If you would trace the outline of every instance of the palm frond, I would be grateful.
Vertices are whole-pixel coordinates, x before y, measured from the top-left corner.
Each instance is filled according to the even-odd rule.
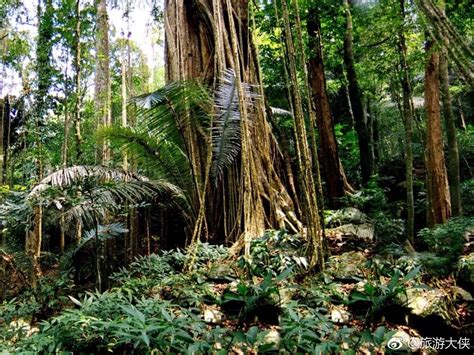
[[[156,139],[150,136],[149,132],[141,127],[134,128],[126,127],[128,128],[113,126],[115,127],[102,128],[98,134],[103,138],[107,138],[114,144],[118,145],[121,151],[139,163],[141,167],[150,173],[148,175],[154,178],[167,180],[184,189],[191,185],[191,176],[189,168],[189,163],[185,154],[180,146],[172,141],[168,140],[157,141]]]
[[[218,179],[222,174],[225,168],[229,166],[234,162],[240,151],[241,145],[241,116],[239,104],[239,96],[238,92],[235,72],[231,69],[226,69],[215,91],[214,106],[215,113],[212,131],[212,139],[213,159],[211,169],[211,175],[214,180]],[[245,98],[244,99],[249,109],[250,114],[252,111],[253,101],[259,96],[253,93],[249,84],[242,83]]]
[[[135,99],[137,106],[137,113],[139,120],[139,125],[147,131],[149,135],[160,141],[165,140],[170,140],[184,147],[184,130],[190,127],[200,126],[205,128],[209,127],[210,119],[209,113],[212,107],[212,100],[207,89],[203,86],[197,83],[191,82],[173,82],[158,90],[152,93],[140,96]]]
[[[189,207],[182,190],[175,185],[164,180],[151,181],[142,175],[101,166],[76,166],[59,170],[51,174],[40,182],[28,195],[28,199],[35,201],[39,196],[48,201],[50,205],[55,205],[62,210],[66,192],[81,190],[80,194],[74,194],[68,204],[73,203],[63,213],[68,223],[72,220],[80,221],[83,225],[93,226],[107,214],[117,212],[125,206],[138,205],[144,202],[152,202],[157,203],[166,208],[170,208],[182,212],[185,218]],[[57,188],[53,193],[48,191],[52,188]],[[47,196],[41,195],[48,190]]]
[[[46,177],[36,186],[32,190],[29,195],[29,197],[36,196],[49,187],[57,187],[61,188],[72,184],[81,182],[92,177],[99,182],[116,181],[148,181],[148,178],[134,173],[102,166],[89,166],[81,165],[79,166],[67,167],[54,172]]]
[[[294,117],[292,116],[294,116],[292,112],[284,109],[274,107],[270,107],[271,111],[273,115],[286,116]]]

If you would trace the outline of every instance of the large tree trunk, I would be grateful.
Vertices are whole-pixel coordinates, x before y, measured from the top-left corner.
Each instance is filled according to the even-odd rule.
[[[329,103],[326,87],[326,82],[324,70],[320,23],[316,8],[314,7],[309,10],[307,21],[307,29],[309,40],[309,45],[313,54],[309,59],[308,63],[310,84],[312,89],[313,102],[316,110],[317,125],[319,133],[320,144],[319,144],[321,152],[320,158],[327,187],[328,196],[330,201],[331,207],[336,207],[340,198],[345,195],[346,189],[351,190],[350,186],[348,185],[344,170],[339,158],[336,138],[334,132],[334,126]]]
[[[208,206],[205,210],[204,221],[234,221],[234,226],[225,226],[224,222],[207,224],[209,235],[219,235],[219,231],[228,230],[235,238],[242,235],[259,235],[267,227],[280,228],[285,227],[293,231],[301,231],[301,224],[294,214],[293,203],[274,166],[274,159],[281,159],[277,152],[265,114],[263,100],[258,100],[252,110],[252,124],[246,127],[242,125],[242,166],[231,168],[218,190],[206,187],[206,163],[208,155],[206,144],[198,133],[193,131],[185,132],[198,184],[197,195],[198,207],[202,207],[204,202]],[[166,74],[167,81],[190,79],[198,80],[211,86],[216,84],[223,69],[230,68],[235,69],[238,79],[253,84],[259,84],[260,80],[256,53],[249,30],[248,1],[188,0],[167,0],[165,4],[165,22],[166,40],[165,44]],[[241,116],[245,117],[247,109],[240,104]],[[221,194],[222,198],[215,198],[216,194]],[[206,195],[200,194],[205,190]]]
[[[429,40],[426,46],[426,51],[428,56],[425,69],[425,102],[427,126],[426,158],[427,172],[427,220],[428,226],[445,223],[451,214],[451,210],[449,189],[444,159],[442,131],[440,113],[440,106],[439,102],[440,98],[439,77],[439,53],[433,45],[433,41]]]
[[[459,153],[457,141],[455,119],[452,107],[452,102],[449,87],[448,62],[448,53],[446,49],[444,49],[440,56],[440,86],[447,137],[448,151],[448,160],[447,169],[450,193],[452,212],[452,216],[459,216],[462,214],[460,180],[460,172]]]
[[[111,114],[111,93],[110,70],[110,61],[109,40],[108,33],[109,27],[106,0],[95,0],[95,4],[97,11],[97,24],[96,47],[96,61],[95,84],[95,96],[96,112],[98,116],[98,125],[104,127],[111,126],[112,121]],[[109,142],[104,140],[101,149],[98,153],[98,157],[101,164],[108,164],[111,158]]]
[[[362,181],[364,184],[368,182],[374,170],[374,164],[373,157],[370,146],[372,143],[368,134],[366,112],[363,105],[362,93],[359,86],[354,64],[353,45],[353,32],[352,17],[348,0],[343,0],[346,16],[346,29],[344,41],[344,61],[346,69],[348,82],[349,95],[355,123],[355,129],[357,134],[360,153],[360,161]]]

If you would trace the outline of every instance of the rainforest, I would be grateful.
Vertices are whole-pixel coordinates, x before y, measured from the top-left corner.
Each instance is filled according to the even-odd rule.
[[[466,0],[0,0],[0,353],[5,354],[342,354],[473,353],[474,345],[474,6]]]

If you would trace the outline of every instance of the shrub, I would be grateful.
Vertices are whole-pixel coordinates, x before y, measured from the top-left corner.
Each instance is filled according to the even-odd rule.
[[[302,254],[302,248],[303,242],[299,236],[291,235],[284,231],[267,231],[262,237],[252,240],[251,245],[251,258],[250,265],[243,256],[239,258],[238,263],[239,267],[246,268],[250,271],[251,275],[263,277],[267,275],[268,269],[276,276],[287,268],[291,267],[296,270],[305,270],[308,266],[307,259]]]
[[[465,181],[461,184],[461,193],[462,203],[463,213],[466,215],[470,216],[474,215],[474,179],[470,179]]]
[[[448,268],[449,272],[453,271],[456,266],[459,256],[462,254],[465,242],[465,234],[467,229],[474,227],[474,218],[462,217],[464,218],[453,218],[443,225],[438,225],[431,229],[425,228],[420,231],[419,235],[427,246],[429,251],[439,257],[444,258],[444,263],[439,259],[435,262],[442,264],[437,266]]]

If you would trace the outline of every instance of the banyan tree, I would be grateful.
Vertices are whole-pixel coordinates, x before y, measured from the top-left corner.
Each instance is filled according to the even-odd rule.
[[[214,140],[220,138],[214,134],[206,136],[190,125],[183,126],[187,151],[195,184],[195,204],[193,241],[203,237],[221,241],[236,242],[235,246],[243,247],[248,254],[251,238],[260,235],[266,228],[285,228],[292,232],[300,233],[307,238],[313,265],[321,264],[322,240],[318,204],[312,166],[313,158],[308,147],[302,107],[296,108],[294,122],[295,140],[297,151],[298,180],[286,166],[278,142],[273,135],[268,116],[272,114],[266,103],[263,91],[257,51],[252,35],[252,18],[248,0],[165,0],[165,53],[167,82],[191,80],[207,85],[215,94],[224,77],[229,82],[229,73],[235,73],[228,95],[234,95],[239,115],[239,154],[215,182],[210,177],[211,163],[220,157]],[[299,187],[297,196],[288,188],[297,183]],[[303,206],[301,215],[295,212],[295,204]],[[286,39],[291,41],[291,34],[287,34]]]

